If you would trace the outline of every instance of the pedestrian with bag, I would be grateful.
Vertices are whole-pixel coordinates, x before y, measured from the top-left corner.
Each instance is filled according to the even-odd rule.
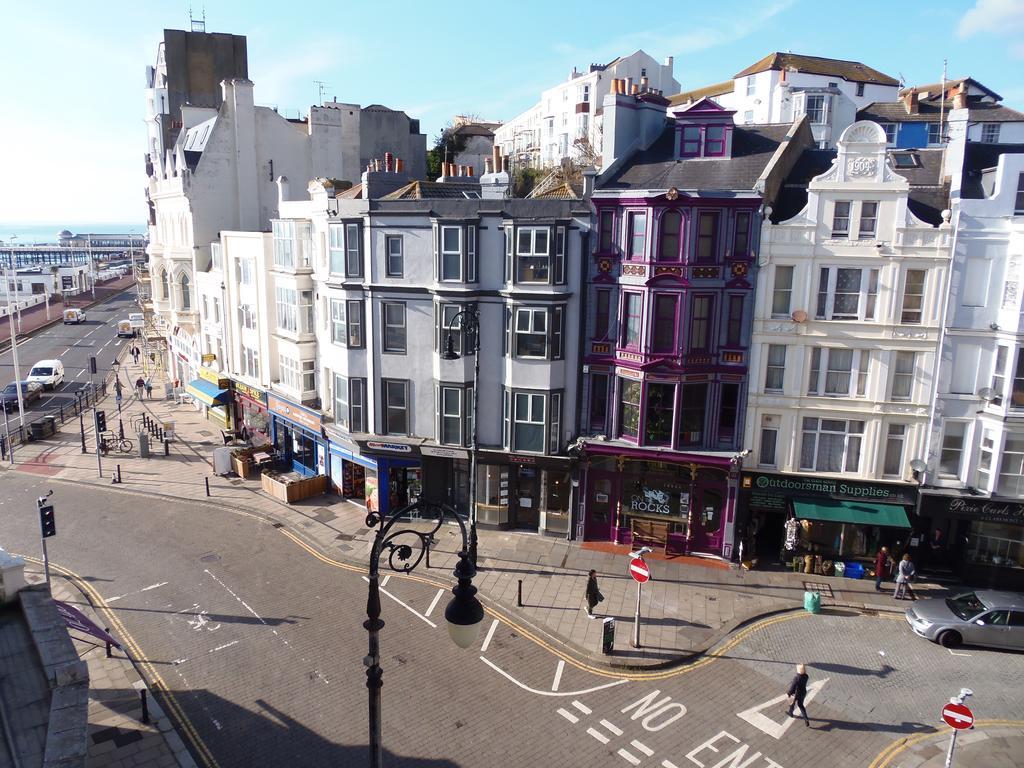
[[[588,614],[589,618],[595,618],[594,609],[598,603],[605,599],[598,587],[597,574],[596,570],[589,571],[586,589],[586,598]]]
[[[153,386],[151,378],[147,378],[144,385],[147,396],[148,399],[152,399],[152,394]]]
[[[137,399],[141,401],[143,398],[143,391],[145,387],[145,380],[141,376],[135,381],[136,395]]]
[[[789,706],[787,712],[789,717],[795,717],[794,708],[798,707],[805,722],[805,726],[810,727],[809,719],[805,707],[805,699],[807,691],[807,685],[809,677],[806,671],[806,665],[801,663],[796,665],[796,674],[792,681],[787,693],[790,700]]]
[[[888,547],[882,546],[877,553],[875,563],[875,587],[876,591],[883,591],[881,584],[886,579],[889,574],[891,559],[888,554]]]
[[[916,569],[908,553],[903,555],[897,569],[896,580],[896,586],[894,594],[894,599],[905,599],[908,592],[911,600],[917,600],[916,596],[910,584],[916,573]]]

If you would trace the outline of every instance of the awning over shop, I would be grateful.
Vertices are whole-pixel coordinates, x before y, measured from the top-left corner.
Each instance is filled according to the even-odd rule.
[[[911,527],[904,506],[863,501],[856,501],[829,499],[793,499],[792,504],[796,518],[841,523],[849,523],[909,529]]]
[[[201,402],[212,407],[224,406],[231,398],[231,394],[230,390],[219,389],[216,385],[203,379],[195,379],[188,384],[186,388],[186,392]]]

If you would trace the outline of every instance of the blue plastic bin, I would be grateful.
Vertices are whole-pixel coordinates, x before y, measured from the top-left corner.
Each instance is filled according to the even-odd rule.
[[[848,578],[857,579],[863,578],[865,572],[865,568],[861,563],[855,562],[846,563],[844,575]]]

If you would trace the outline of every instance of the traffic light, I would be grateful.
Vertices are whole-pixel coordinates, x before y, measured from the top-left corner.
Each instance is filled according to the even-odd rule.
[[[56,532],[56,528],[54,512],[54,506],[51,504],[39,504],[41,532],[43,538],[55,536]]]
[[[107,429],[105,412],[103,411],[97,410],[95,415],[96,421],[96,429],[98,433],[107,431]]]

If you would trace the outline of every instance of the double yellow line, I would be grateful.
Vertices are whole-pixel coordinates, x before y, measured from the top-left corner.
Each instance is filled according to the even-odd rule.
[[[945,731],[935,730],[896,740],[887,747],[874,759],[868,768],[887,768],[892,765],[894,760],[898,755],[924,741],[931,739],[945,738],[949,736],[952,729],[947,728]],[[1024,721],[1018,720],[1008,720],[990,719],[975,721],[974,728],[1006,727],[1011,728],[1024,728]]]
[[[82,593],[86,594],[94,608],[103,615],[116,635],[124,644],[131,660],[141,668],[151,687],[157,691],[166,709],[177,722],[182,731],[207,768],[218,768],[218,763],[192,723],[155,667],[146,658],[143,652],[117,616],[101,596],[84,578],[67,568],[50,562],[50,569],[71,581]],[[41,566],[43,562],[36,557],[21,555],[25,560]]]

